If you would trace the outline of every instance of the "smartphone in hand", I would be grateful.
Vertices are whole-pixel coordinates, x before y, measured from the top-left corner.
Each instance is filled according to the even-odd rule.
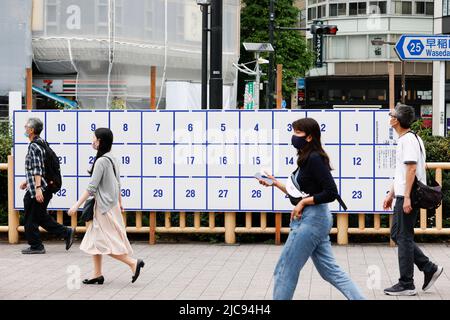
[[[268,184],[268,185],[272,186],[274,182],[273,181],[273,180],[264,175],[263,176],[260,172],[256,172],[258,173],[255,173],[254,177],[257,179],[262,180]]]

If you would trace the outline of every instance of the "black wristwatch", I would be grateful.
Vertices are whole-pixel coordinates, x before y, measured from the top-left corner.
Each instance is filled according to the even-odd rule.
[[[36,190],[37,189],[43,188],[40,186],[36,186]]]

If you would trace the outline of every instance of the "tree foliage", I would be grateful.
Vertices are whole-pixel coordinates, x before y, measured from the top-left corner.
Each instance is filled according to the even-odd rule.
[[[313,53],[308,49],[305,37],[300,31],[292,30],[276,30],[274,47],[276,51],[275,56],[275,64],[283,64],[283,96],[287,98],[294,92],[296,87],[295,82],[296,78],[304,76],[311,66],[313,61]],[[241,43],[246,42],[269,42],[269,0],[243,0],[241,16]],[[298,21],[300,10],[293,5],[294,0],[275,0],[275,25],[282,27],[298,27]],[[240,63],[244,63],[255,60],[254,55],[245,51],[241,45],[241,58]],[[240,84],[242,88],[244,81],[253,78],[242,74],[240,76]],[[262,65],[263,73],[268,73],[268,65]],[[268,75],[262,76],[262,81],[268,80]],[[268,53],[262,56],[267,59]]]

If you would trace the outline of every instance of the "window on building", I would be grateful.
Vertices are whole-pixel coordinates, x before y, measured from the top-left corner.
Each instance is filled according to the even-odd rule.
[[[46,31],[51,34],[52,33],[58,33],[58,27],[59,23],[58,22],[59,18],[58,17],[59,8],[59,4],[60,3],[55,0],[48,0],[46,6]]]
[[[318,6],[317,9],[317,19],[322,18],[326,16],[326,5],[321,5],[323,6]]]
[[[349,42],[348,46],[349,50],[349,55],[348,55],[350,59],[367,59],[368,55],[368,49],[369,47],[367,41],[367,37],[365,36],[350,36],[349,38]]]
[[[330,4],[329,7],[329,16],[342,16],[346,15],[346,3],[339,3],[337,4]]]
[[[313,20],[317,18],[317,7],[311,7],[313,8],[308,8],[308,21]]]
[[[329,58],[330,60],[337,59],[346,59],[347,57],[347,37],[345,36],[332,36],[334,37],[329,37],[329,42],[327,47],[329,51]]]
[[[415,13],[419,15],[434,15],[434,3],[432,2],[417,1],[415,4],[416,4],[415,9],[416,10]]]
[[[313,5],[317,3],[317,0],[308,0],[308,5]]]
[[[429,15],[434,16],[434,2],[426,2],[425,5],[425,15]]]
[[[394,1],[393,4],[394,9],[394,13],[397,14],[411,15],[412,13],[412,2],[410,1]]]
[[[345,90],[341,89],[331,89],[329,90],[328,91],[328,99],[331,101],[346,101],[347,99],[347,94]]]
[[[97,30],[97,34],[108,34],[109,18],[109,7],[108,0],[97,0],[97,15],[96,20]]]
[[[365,101],[366,99],[366,94],[365,89],[353,89],[353,88],[349,90],[349,101]]]
[[[144,22],[145,35],[147,39],[152,39],[153,37],[153,19],[154,21],[153,14],[153,0],[147,0],[145,8],[145,24]]]
[[[387,9],[386,1],[371,1],[369,4],[369,14],[385,14],[387,13]]]
[[[450,15],[450,0],[443,0],[443,16],[447,16]]]
[[[415,13],[418,14],[425,14],[425,2],[421,1],[419,1],[415,3],[416,5],[415,9],[416,9]]]
[[[121,35],[122,31],[123,21],[123,0],[119,0],[119,1],[116,0],[115,5],[115,14],[114,12],[115,18],[115,30],[118,35]]]
[[[368,89],[368,100],[386,101],[387,99],[387,90],[385,89]]]
[[[363,15],[367,13],[367,3],[365,2],[352,2],[354,3],[349,3],[349,15]]]

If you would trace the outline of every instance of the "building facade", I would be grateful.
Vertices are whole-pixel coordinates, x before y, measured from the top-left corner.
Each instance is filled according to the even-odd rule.
[[[395,65],[395,101],[401,101],[401,64],[394,50],[394,46],[386,44],[379,46],[372,45],[371,40],[378,38],[387,42],[395,42],[403,34],[433,34],[434,1],[427,0],[417,1],[366,1],[344,0],[307,0],[306,6],[307,12],[307,23],[309,27],[315,20],[319,20],[326,24],[337,25],[339,30],[336,36],[325,36],[324,45],[324,66],[320,68],[315,68],[310,71],[306,80],[306,92],[307,106],[314,108],[330,108],[349,105],[362,106],[367,105],[386,108],[389,104],[388,63],[392,61]],[[406,102],[416,107],[417,114],[427,117],[432,110],[432,79],[433,67],[432,63],[414,62],[409,62],[405,64],[406,84]],[[312,36],[308,32],[307,36],[312,42]]]
[[[31,66],[31,56],[34,69],[34,84],[58,94],[76,99],[83,108],[104,108],[124,104],[131,108],[144,108],[149,106],[150,96],[150,66],[157,66],[157,98],[163,108],[169,95],[181,87],[190,95],[200,97],[201,65],[202,13],[195,0],[22,0],[6,0],[2,6],[12,19],[19,19],[25,9],[17,10],[17,3],[22,3],[27,12],[31,12],[31,31],[27,46],[33,50],[28,57]],[[223,73],[224,83],[227,88],[224,99],[231,106],[236,103],[237,76],[232,64],[238,61],[240,48],[240,0],[223,0]],[[169,81],[172,85],[166,86]]]

